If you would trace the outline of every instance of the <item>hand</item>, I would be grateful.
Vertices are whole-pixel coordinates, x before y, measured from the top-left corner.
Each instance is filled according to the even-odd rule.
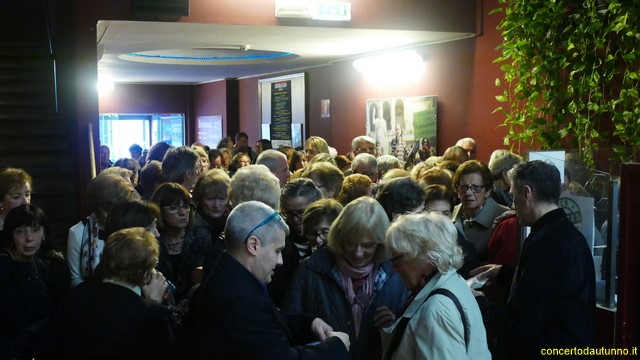
[[[142,289],[143,296],[147,299],[155,301],[159,303],[161,302],[167,286],[166,278],[164,277],[162,273],[152,269],[151,272],[151,279],[148,284],[144,285]]]
[[[338,337],[343,343],[348,351],[350,347],[350,344],[349,335],[343,332],[334,332],[332,331],[329,336],[331,337],[332,336]]]
[[[326,322],[319,318],[315,318],[311,324],[311,330],[314,335],[321,341],[323,341],[330,336],[333,331],[332,327],[327,324]]]
[[[470,289],[474,297],[482,296],[486,296],[485,295],[483,292],[472,289]]]
[[[494,280],[497,276],[498,273],[502,266],[503,265],[492,264],[488,264],[475,268],[468,273],[472,276],[476,276],[478,280],[482,280],[486,278],[490,280]]]
[[[374,322],[374,326],[379,329],[389,326],[395,322],[396,318],[395,314],[386,306],[382,306],[377,308],[373,318]]]

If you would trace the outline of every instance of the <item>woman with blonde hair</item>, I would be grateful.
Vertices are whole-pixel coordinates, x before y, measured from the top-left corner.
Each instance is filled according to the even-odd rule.
[[[381,347],[378,329],[391,324],[399,312],[407,296],[399,276],[391,272],[391,264],[385,249],[384,234],[389,225],[389,221],[382,207],[372,198],[362,197],[348,204],[333,223],[328,234],[328,246],[320,248],[305,261],[300,263],[290,283],[282,308],[295,313],[307,313],[323,319],[336,331],[349,333],[351,345],[350,352],[354,359],[380,359]]]
[[[412,292],[410,299],[402,315],[390,327],[383,329],[383,340],[385,344],[384,359],[492,359],[487,346],[486,334],[481,313],[472,293],[463,278],[456,272],[463,262],[462,250],[456,245],[457,231],[449,218],[438,214],[401,215],[390,227],[386,235],[386,239],[394,269],[399,273],[406,288]]]
[[[1,170],[0,171],[0,231],[3,227],[5,218],[9,211],[18,206],[30,204],[32,189],[32,180],[30,175],[22,169],[16,168],[6,168]]]
[[[307,156],[307,160],[311,160],[315,155],[322,153],[326,154],[330,154],[329,149],[328,143],[322,138],[317,136],[311,136],[306,140],[304,148]]]

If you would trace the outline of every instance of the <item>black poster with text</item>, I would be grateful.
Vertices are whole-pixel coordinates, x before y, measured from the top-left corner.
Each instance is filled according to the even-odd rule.
[[[291,97],[291,80],[287,81],[277,82],[271,84],[271,116],[270,133],[271,141],[286,140],[291,141],[291,135],[292,114]]]

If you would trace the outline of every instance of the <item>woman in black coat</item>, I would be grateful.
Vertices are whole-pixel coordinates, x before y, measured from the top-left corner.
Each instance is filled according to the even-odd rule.
[[[0,299],[0,358],[26,358],[31,359],[37,352],[50,316],[69,286],[70,278],[68,269],[62,256],[49,250],[46,257],[38,258],[46,238],[50,239],[48,223],[42,210],[34,205],[21,205],[11,210],[7,215],[2,233],[2,248],[0,252],[0,288],[2,292]]]
[[[108,237],[95,281],[84,282],[74,289],[56,317],[48,343],[50,348],[46,358],[61,359],[170,359],[175,357],[171,331],[170,310],[160,304],[167,286],[165,278],[154,269],[159,253],[157,241],[153,235],[141,228],[128,228],[114,233]]]

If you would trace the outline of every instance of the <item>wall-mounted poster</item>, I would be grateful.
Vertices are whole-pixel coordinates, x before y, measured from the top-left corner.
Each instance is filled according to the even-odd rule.
[[[196,141],[215,149],[217,145],[222,138],[223,131],[222,124],[222,115],[212,115],[210,116],[197,116],[197,122]]]
[[[259,79],[259,93],[261,109],[262,138],[270,139],[275,148],[276,143],[281,145],[294,146],[298,143],[298,138],[304,139],[304,126],[306,119],[305,91],[306,85],[304,73],[298,73],[279,77]]]
[[[388,154],[393,155],[403,161],[415,160],[420,161],[436,154],[437,142],[437,96],[422,96],[418,97],[405,97],[378,99],[370,99],[366,101],[366,110],[365,133],[375,139],[379,154],[384,155]]]

